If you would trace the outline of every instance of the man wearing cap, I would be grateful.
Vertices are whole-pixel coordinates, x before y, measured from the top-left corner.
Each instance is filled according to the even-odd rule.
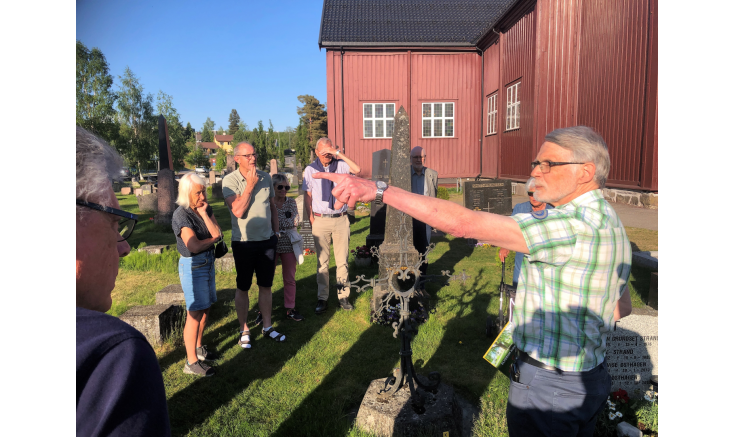
[[[353,308],[348,299],[351,290],[343,285],[349,281],[348,263],[350,228],[346,205],[336,206],[334,197],[331,192],[334,185],[330,180],[314,180],[313,175],[319,172],[325,172],[333,174],[358,174],[361,168],[332,145],[330,138],[323,137],[317,141],[316,148],[317,159],[304,170],[303,183],[305,194],[305,209],[304,214],[311,222],[318,264],[317,269],[318,301],[315,311],[317,315],[326,312],[329,293],[329,276],[330,240],[333,240],[338,297],[342,310],[352,310]]]
[[[369,201],[383,202],[431,226],[458,237],[473,238],[529,255],[523,261],[513,314],[514,324],[513,339],[519,351],[511,365],[509,397],[506,412],[509,436],[592,436],[598,415],[604,408],[612,384],[605,359],[607,333],[612,331],[615,321],[631,312],[632,306],[626,284],[630,275],[632,252],[623,224],[601,193],[609,173],[610,161],[606,143],[599,134],[584,125],[554,130],[547,135],[530,167],[536,186],[534,199],[551,204],[556,208],[507,217],[480,211],[473,211],[450,202],[410,193],[395,187],[378,188],[374,182],[350,176],[320,173],[313,176],[317,179],[329,179],[337,184],[332,192],[339,201],[335,207]]]

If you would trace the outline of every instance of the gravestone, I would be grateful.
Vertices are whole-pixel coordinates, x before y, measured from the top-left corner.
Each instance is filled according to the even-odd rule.
[[[131,188],[129,187],[124,187],[122,188],[121,189],[121,195],[130,195],[131,193]]]
[[[163,253],[165,251],[170,249],[170,245],[152,245],[148,246],[145,246],[136,250],[139,252],[146,252],[149,254],[155,255],[159,255]]]
[[[278,169],[277,160],[275,159],[271,159],[270,162],[270,175],[272,176],[277,173],[278,173]]]
[[[303,200],[305,196],[303,194],[299,194],[295,199],[295,203],[297,204],[297,209],[300,221],[301,219],[302,221],[304,217],[303,214]]]
[[[219,258],[215,259],[215,270],[218,272],[227,272],[234,271],[235,265],[233,253],[231,248],[228,244],[228,249],[229,249],[228,253],[223,256]]]
[[[366,239],[366,245],[370,248],[374,246],[379,246],[383,241],[384,237],[386,214],[386,204],[378,205],[374,202],[371,202],[370,213],[370,232]],[[388,183],[390,178],[389,171],[390,171],[391,153],[391,149],[383,149],[372,153],[372,180],[377,181],[379,180]],[[410,172],[407,167],[406,172],[410,177]]]
[[[212,191],[212,198],[215,199],[222,199],[223,197],[222,186],[222,182],[221,180],[218,182],[216,182],[211,185]]]
[[[165,287],[156,293],[155,299],[156,305],[167,304],[175,304],[173,305],[185,304],[185,299],[183,290],[181,284],[172,284]]]
[[[163,115],[159,115],[158,124],[159,139],[158,144],[159,161],[160,167],[157,178],[158,188],[158,198],[157,213],[154,217],[154,222],[158,224],[171,225],[173,214],[177,207],[176,200],[178,192],[178,183],[175,179],[175,173],[173,169],[173,163],[169,138],[167,123]]]
[[[124,321],[141,332],[152,345],[160,345],[167,337],[178,323],[183,323],[181,317],[184,310],[180,305],[162,304],[161,305],[137,306],[131,308],[120,316],[120,320]]]
[[[135,196],[142,196],[143,194],[143,189],[141,188],[136,188],[134,191]]]
[[[211,185],[215,183],[216,183],[216,172],[213,170],[209,172],[209,184]]]
[[[299,195],[302,195],[304,191],[303,190],[303,169],[300,163],[295,166],[294,175],[295,183],[298,184],[299,188]]]
[[[232,156],[228,155],[227,158],[226,171],[228,174],[235,171],[236,169],[236,163],[234,160],[234,156]]]
[[[114,181],[112,182],[113,190],[115,193],[120,192],[122,187],[122,183],[119,181]]]
[[[606,352],[606,359],[612,380],[611,392],[623,388],[631,398],[641,399],[649,389],[652,375],[658,375],[658,312],[647,308],[634,308],[631,315],[623,318],[617,323],[615,330],[607,333]]]
[[[419,260],[420,255],[413,246],[413,233],[412,218],[391,206],[387,206],[385,223],[384,240],[380,245],[380,279],[384,279],[394,267],[415,265]],[[395,117],[394,132],[392,142],[388,184],[392,187],[396,187],[411,192],[410,157],[410,140],[409,119],[402,105]],[[379,308],[382,300],[390,291],[390,287],[382,285],[374,287],[372,306],[372,310]],[[388,279],[393,281],[393,277]]]
[[[648,306],[658,311],[658,272],[652,272],[650,276],[650,285],[648,297]]]
[[[512,185],[510,180],[492,179],[493,180],[468,181],[464,183],[464,206],[472,210],[481,211],[508,216],[512,215]]]
[[[144,195],[153,193],[153,185],[151,184],[146,184],[141,186],[142,194]]]
[[[153,193],[151,194],[144,194],[135,198],[137,199],[138,207],[141,212],[157,212],[158,204],[158,193]]]
[[[315,250],[315,245],[314,238],[312,232],[312,228],[311,223],[308,217],[304,217],[302,213],[300,215],[302,222],[299,231],[303,238],[302,249],[308,249]],[[302,208],[301,209],[302,212],[307,210],[306,206],[307,198],[306,196],[303,196]]]

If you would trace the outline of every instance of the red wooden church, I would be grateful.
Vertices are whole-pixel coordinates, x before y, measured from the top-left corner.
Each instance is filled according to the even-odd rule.
[[[329,136],[361,166],[363,177],[371,176],[372,152],[391,147],[393,115],[403,105],[410,116],[412,145],[419,145],[427,150],[427,166],[438,170],[440,178],[493,177],[524,181],[530,176],[530,165],[548,132],[561,126],[588,125],[602,134],[608,145],[612,162],[607,187],[647,191],[658,191],[657,164],[657,0],[325,0],[318,44],[327,51],[327,106],[329,114]]]

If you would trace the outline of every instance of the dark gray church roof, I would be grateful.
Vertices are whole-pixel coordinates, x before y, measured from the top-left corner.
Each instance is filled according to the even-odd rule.
[[[511,7],[515,4],[518,0],[324,0],[319,40],[319,47],[337,47],[342,45],[391,46],[474,46]]]

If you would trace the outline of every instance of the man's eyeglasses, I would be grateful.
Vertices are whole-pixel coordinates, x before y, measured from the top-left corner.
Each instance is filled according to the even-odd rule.
[[[557,162],[545,161],[541,162],[535,161],[531,163],[532,170],[538,166],[542,173],[549,173],[551,168],[551,167],[558,166],[574,164],[586,164],[583,162]]]
[[[118,223],[118,231],[121,237],[118,241],[119,242],[125,241],[132,233],[135,226],[138,220],[138,215],[121,210],[77,199],[75,204],[121,217]]]
[[[257,158],[257,153],[252,153],[254,154],[246,154],[234,155],[237,156],[241,156],[246,158],[247,159],[251,158],[249,157]]]
[[[531,197],[534,195],[534,192],[528,191],[527,194],[530,198]]]
[[[426,159],[426,156],[412,156],[411,159]]]
[[[281,190],[285,188],[286,191],[290,190],[291,186],[289,185],[278,185],[277,188],[279,190]]]

